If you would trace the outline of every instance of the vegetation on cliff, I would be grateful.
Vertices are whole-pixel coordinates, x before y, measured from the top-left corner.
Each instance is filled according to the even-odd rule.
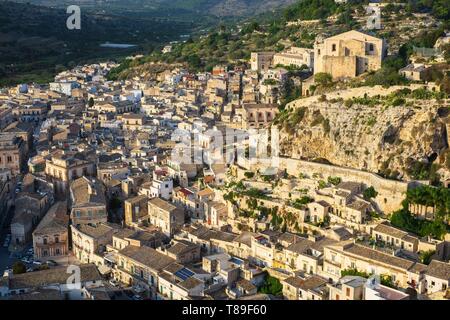
[[[438,239],[442,239],[448,231],[450,231],[448,224],[450,217],[450,190],[443,187],[422,186],[410,189],[407,191],[406,198],[403,202],[403,208],[395,212],[391,216],[391,224],[406,231],[412,232],[420,236],[432,236]],[[420,219],[412,214],[409,209],[410,204],[416,204],[430,207],[434,207],[435,211],[434,218],[432,221]]]

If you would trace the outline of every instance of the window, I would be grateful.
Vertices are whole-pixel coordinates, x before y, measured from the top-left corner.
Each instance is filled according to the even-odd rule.
[[[371,44],[369,44],[369,51],[374,51],[374,46],[371,42]]]
[[[336,50],[336,44],[332,44],[332,51],[335,52]]]
[[[47,243],[47,238],[44,238],[43,240],[43,244],[46,245]]]
[[[349,297],[350,297],[350,288],[346,288],[346,296]]]
[[[57,236],[55,236],[55,243],[59,243],[59,237]]]

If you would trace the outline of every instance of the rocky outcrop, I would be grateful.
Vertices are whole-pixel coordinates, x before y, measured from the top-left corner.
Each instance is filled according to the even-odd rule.
[[[282,155],[311,160],[319,160],[337,165],[381,173],[387,176],[408,179],[408,173],[415,162],[428,163],[432,162],[439,164],[444,175],[449,172],[445,165],[448,146],[447,129],[449,119],[447,110],[448,106],[443,101],[406,99],[402,105],[386,105],[386,101],[382,99],[382,94],[392,94],[392,90],[386,92],[381,89],[365,88],[362,92],[372,92],[367,97],[382,93],[379,101],[368,105],[355,102],[348,104],[349,97],[357,97],[354,92],[350,95],[343,92],[340,97],[314,97],[298,100],[288,104],[286,113],[280,117],[276,124],[280,129],[280,150]]]

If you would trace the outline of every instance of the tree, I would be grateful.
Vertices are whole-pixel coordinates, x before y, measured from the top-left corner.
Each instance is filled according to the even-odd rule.
[[[260,288],[260,293],[271,294],[275,296],[281,296],[283,287],[278,279],[269,275],[267,275],[264,283]]]
[[[431,262],[432,258],[432,256],[437,252],[434,250],[427,250],[429,251],[424,251],[419,254],[419,258],[421,263],[428,265]]]
[[[368,201],[369,200],[372,198],[375,198],[378,194],[378,192],[371,186],[364,190],[363,195],[364,199]]]
[[[331,84],[332,84],[332,77],[330,74],[321,72],[314,75],[314,79],[316,83],[322,86],[327,86]]]
[[[14,274],[21,274],[26,273],[26,266],[20,261],[18,261],[14,263],[12,267],[13,273]]]
[[[339,177],[334,177],[330,176],[328,177],[328,181],[331,185],[332,184],[336,186],[341,182],[341,178]]]

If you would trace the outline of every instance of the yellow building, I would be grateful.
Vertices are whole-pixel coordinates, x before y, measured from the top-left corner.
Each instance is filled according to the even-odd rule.
[[[321,37],[316,38],[314,46],[314,74],[321,73],[329,73],[334,79],[345,78],[352,78],[358,76],[363,73],[369,71],[375,71],[381,68],[382,61],[386,55],[386,45],[385,40],[358,31],[353,30],[324,39]]]

